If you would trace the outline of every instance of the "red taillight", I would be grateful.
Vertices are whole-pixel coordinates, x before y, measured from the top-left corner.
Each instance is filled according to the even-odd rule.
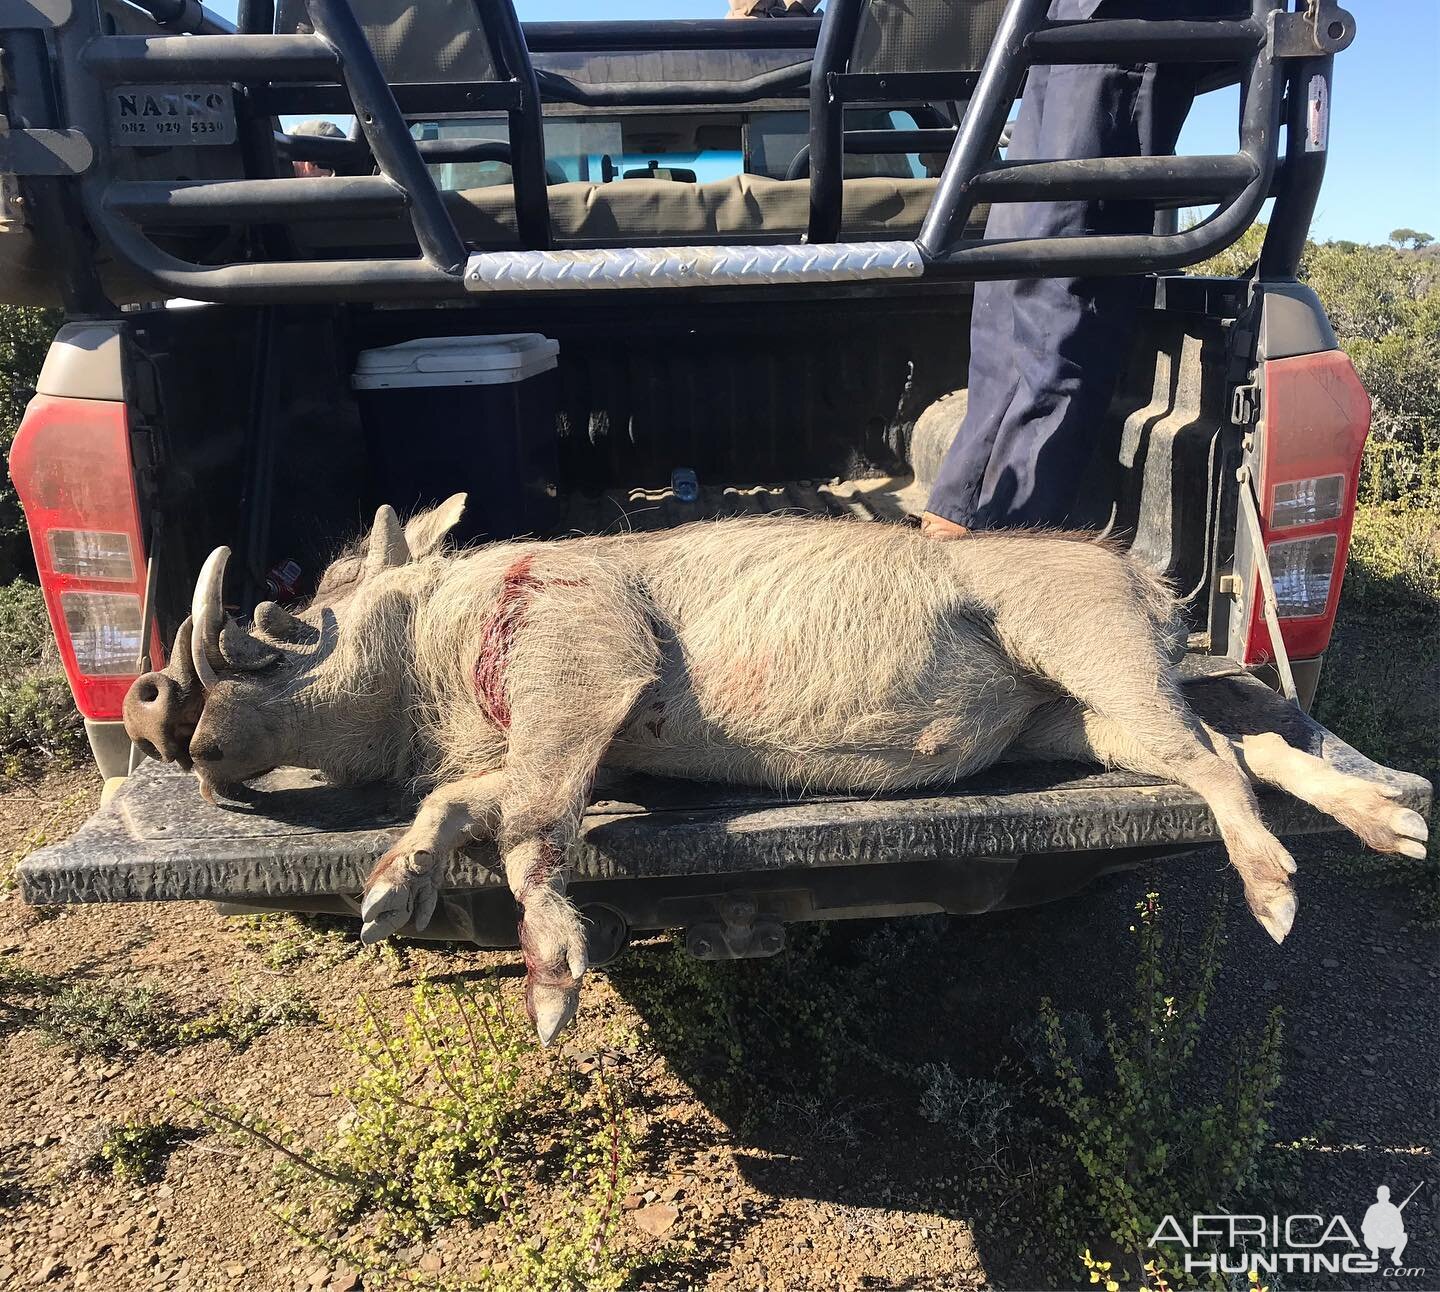
[[[1328,645],[1338,604],[1354,516],[1359,466],[1370,424],[1371,404],[1349,359],[1342,351],[1326,352],[1267,361],[1263,366],[1263,420],[1257,492],[1262,532],[1276,594],[1280,630],[1289,657],[1301,659],[1319,656]],[[1255,575],[1245,610],[1243,663],[1260,664],[1275,658],[1262,608],[1259,580]]]
[[[79,710],[89,719],[120,719],[125,692],[139,671],[146,564],[124,404],[118,402],[37,395],[28,406],[10,453],[10,473],[24,508],[44,596],[62,660]],[[164,655],[152,628],[151,658],[157,668]]]

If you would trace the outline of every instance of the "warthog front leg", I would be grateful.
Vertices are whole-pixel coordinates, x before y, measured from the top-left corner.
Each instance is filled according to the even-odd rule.
[[[480,837],[494,836],[498,827],[505,776],[496,770],[437,787],[423,802],[413,823],[391,849],[382,856],[366,882],[362,904],[361,942],[371,944],[391,935],[412,920],[416,931],[422,931],[432,918],[444,880],[446,863],[458,849]]]
[[[499,832],[500,853],[519,911],[518,936],[526,967],[526,1007],[541,1041],[547,1045],[574,1016],[587,963],[585,939],[579,914],[566,898],[565,856],[576,838],[598,766],[615,735],[658,674],[659,651],[640,596],[618,574],[598,564],[575,560],[553,568],[525,565],[524,603],[509,610],[514,626],[503,653],[503,705],[490,704],[492,712],[501,713],[509,734]],[[484,674],[493,692],[496,669]]]

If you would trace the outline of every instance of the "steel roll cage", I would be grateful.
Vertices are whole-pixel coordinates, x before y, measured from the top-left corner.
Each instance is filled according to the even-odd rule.
[[[348,0],[305,0],[314,34],[273,35],[273,0],[243,0],[238,31],[148,36],[105,35],[97,0],[77,0],[68,19],[44,34],[61,69],[68,125],[93,141],[99,161],[78,175],[25,178],[55,210],[78,199],[90,226],[116,258],[172,294],[219,301],[320,301],[460,298],[470,291],[570,290],[844,280],[894,276],[971,279],[1162,272],[1198,262],[1235,242],[1272,194],[1290,227],[1271,226],[1261,263],[1268,275],[1293,276],[1324,171],[1325,151],[1304,149],[1307,98],[1318,79],[1328,99],[1334,51],[1353,39],[1353,22],[1327,0],[1291,15],[1284,0],[1254,0],[1244,18],[1047,20],[1048,0],[1010,0],[983,66],[973,71],[857,75],[846,71],[866,0],[831,0],[824,21],[520,24],[510,0],[474,0],[497,74],[494,81],[391,86]],[[808,79],[811,93],[809,245],[681,248],[576,252],[552,249],[541,111],[544,98],[596,105],[743,102]],[[1239,64],[1242,89],[1238,152],[1219,156],[996,161],[1002,133],[1030,65],[1103,61]],[[252,116],[322,93],[355,114],[361,137],[349,140],[262,134],[277,156],[321,161],[340,172],[331,177],[190,181],[113,181],[108,176],[107,92],[112,85],[186,81],[236,82]],[[419,257],[250,261],[209,266],[187,261],[155,244],[143,226],[254,224],[409,215]],[[844,154],[900,144],[949,146],[949,156],[919,236],[890,255],[859,255],[839,238]],[[961,235],[975,202],[1119,198],[1216,203],[1216,210],[1194,227],[1174,233],[1005,240],[966,239]],[[529,50],[806,49],[813,41],[814,58],[739,82],[585,86],[534,67]],[[468,252],[426,163],[443,157],[506,160],[511,167],[520,252]],[[844,131],[845,103],[956,98],[971,89],[963,119],[955,130]],[[405,115],[483,107],[508,114],[509,141],[416,141]],[[1307,44],[1295,27],[1327,9],[1344,17],[1344,34],[1325,43],[1319,22]],[[55,120],[55,95],[7,89],[12,119],[30,103]],[[84,255],[76,230],[47,234],[62,253]],[[30,76],[45,66],[28,31],[22,61]],[[95,292],[67,289],[67,305],[94,310]],[[1286,166],[1277,167],[1281,124],[1287,135]],[[368,154],[379,174],[342,173],[364,165]],[[424,96],[449,108],[417,107]]]

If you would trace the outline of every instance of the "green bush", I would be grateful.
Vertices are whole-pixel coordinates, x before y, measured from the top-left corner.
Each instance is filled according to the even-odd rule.
[[[82,754],[86,746],[83,726],[61,669],[42,595],[37,585],[18,579],[0,589],[0,770],[11,776],[45,762],[68,765]]]
[[[1139,945],[1135,995],[1127,1020],[1105,1015],[1103,1032],[1108,1074],[1086,1078],[1071,1055],[1060,1015],[1047,999],[1040,1012],[1049,1038],[1054,1083],[1040,1093],[1043,1100],[1061,1118],[1060,1141],[1075,1162],[1078,1197],[1069,1197],[1063,1183],[1055,1191],[1057,1237],[1084,1249],[1093,1274],[1092,1247],[1121,1267],[1108,1280],[1144,1282],[1148,1240],[1163,1216],[1218,1211],[1255,1177],[1267,1129],[1267,1113],[1280,1079],[1281,1011],[1273,1009],[1256,1032],[1226,1035],[1225,1049],[1238,1055],[1221,1090],[1215,1091],[1200,1062],[1202,1038],[1223,942],[1223,908],[1218,909],[1196,954],[1187,960],[1165,956],[1159,897],[1151,892],[1137,906],[1136,933]]]
[[[32,392],[47,350],[62,321],[60,311],[0,304],[0,452],[8,455],[9,447]],[[0,583],[7,583],[22,574],[34,576],[33,560],[18,499],[6,475],[0,482]]]
[[[180,1023],[172,1001],[153,986],[119,990],[97,983],[81,981],[58,988],[39,1012],[38,1025],[45,1039],[83,1053],[110,1054],[172,1048],[178,1042]]]
[[[571,1058],[538,1050],[524,1021],[508,1011],[495,984],[446,990],[422,981],[401,1024],[391,1027],[363,997],[360,1022],[349,1038],[359,1073],[339,1090],[349,1111],[316,1148],[305,1147],[296,1132],[233,1108],[200,1107],[210,1122],[258,1142],[280,1155],[277,1202],[282,1219],[298,1236],[366,1274],[366,1286],[412,1285],[413,1272],[394,1256],[393,1249],[455,1222],[484,1227],[492,1251],[483,1277],[463,1285],[498,1292],[514,1289],[613,1289],[629,1284],[638,1257],[621,1246],[619,1220],[633,1152],[622,1089],[601,1063],[584,1072]],[[425,1286],[458,1287],[439,1280]]]
[[[1306,243],[1298,276],[1318,293],[1341,347],[1348,353],[1373,402],[1373,421],[1361,478],[1362,502],[1400,501],[1440,509],[1440,261],[1414,251],[1344,242]],[[1245,276],[1258,258],[1267,226],[1255,225],[1228,250],[1196,267],[1192,272],[1232,277]]]
[[[149,1181],[157,1177],[173,1149],[190,1136],[190,1132],[170,1122],[128,1122],[113,1126],[107,1132],[93,1161],[94,1168],[131,1184]]]

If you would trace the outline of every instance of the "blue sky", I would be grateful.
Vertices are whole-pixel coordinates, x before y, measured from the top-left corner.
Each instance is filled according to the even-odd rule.
[[[1357,41],[1337,59],[1329,168],[1313,228],[1314,237],[1379,242],[1396,226],[1411,226],[1440,236],[1440,0],[1342,0],[1357,18]],[[516,0],[522,21],[597,18],[711,17],[724,15],[727,0]],[[1196,105],[1181,141],[1182,152],[1234,151],[1238,95],[1233,92],[1210,96]],[[234,0],[211,0],[212,6],[233,16]]]

